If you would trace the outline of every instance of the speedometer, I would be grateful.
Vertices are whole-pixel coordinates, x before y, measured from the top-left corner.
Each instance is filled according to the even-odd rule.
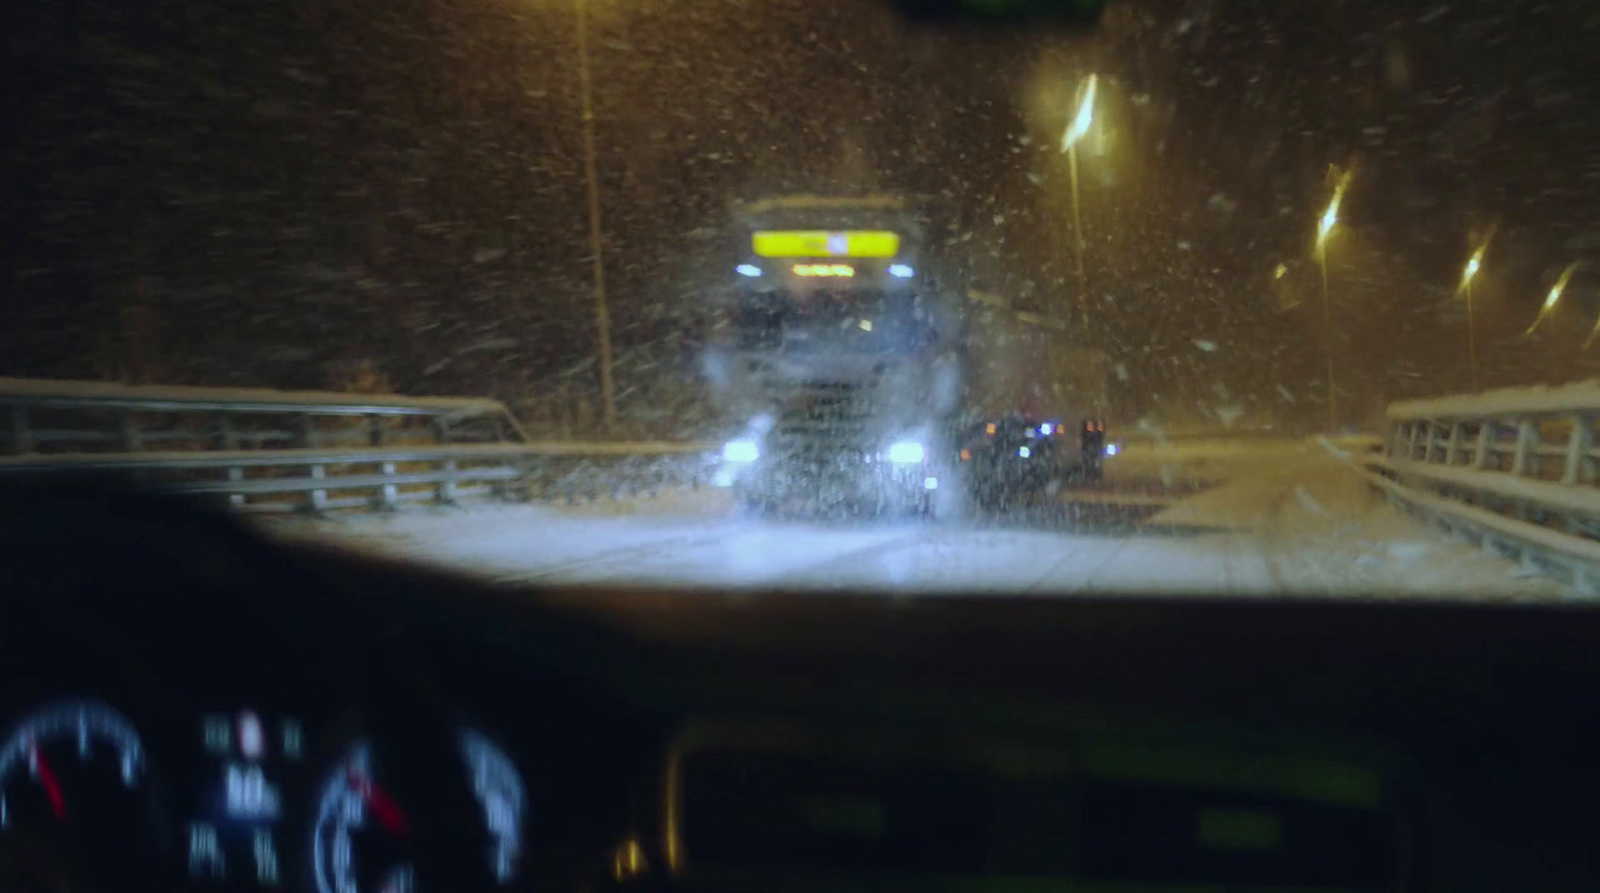
[[[42,865],[48,864],[47,850],[85,874],[77,880],[90,887],[111,886],[120,874],[140,865],[160,864],[161,825],[147,776],[144,749],[132,723],[107,704],[86,700],[55,703],[20,718],[0,747],[0,837],[13,855],[20,853]]]
[[[404,806],[387,790],[370,742],[357,742],[324,781],[318,800],[312,839],[312,866],[319,893],[412,893],[417,884],[409,858],[411,825]],[[490,839],[486,855],[493,876],[503,886],[514,880],[521,847],[521,828],[525,797],[522,780],[510,758],[486,736],[476,730],[464,729],[458,734],[458,746],[468,781],[483,812]]]
[[[148,801],[142,794],[145,754],[132,724],[111,707],[97,702],[77,701],[51,705],[18,721],[0,752],[0,832],[28,826],[82,825],[107,819],[106,813],[140,807]],[[141,825],[148,819],[143,813],[137,817]]]

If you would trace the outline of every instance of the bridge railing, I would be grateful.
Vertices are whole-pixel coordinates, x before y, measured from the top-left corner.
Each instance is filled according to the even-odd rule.
[[[1595,443],[1600,417],[1600,383],[1586,382],[1562,387],[1509,390],[1390,404],[1385,452],[1365,459],[1376,483],[1394,499],[1492,550],[1516,556],[1526,565],[1560,576],[1584,594],[1600,594],[1600,452]]]
[[[390,508],[414,500],[449,502],[475,495],[571,501],[640,494],[700,484],[711,472],[710,445],[674,442],[531,441],[503,404],[492,400],[235,389],[148,387],[82,382],[0,379],[0,474],[84,471],[124,477],[148,486],[223,500],[237,509],[257,511],[310,510],[358,507]]]

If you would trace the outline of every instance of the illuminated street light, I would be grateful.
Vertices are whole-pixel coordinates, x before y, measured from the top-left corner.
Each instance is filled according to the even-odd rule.
[[[1093,108],[1097,82],[1097,76],[1091,73],[1086,82],[1078,110],[1073,120],[1063,135],[1062,151],[1069,151],[1088,132],[1093,120]]]
[[[1086,249],[1080,212],[1076,145],[1092,126],[1097,80],[1096,74],[1091,73],[1084,84],[1077,112],[1063,135],[1061,150],[1069,155],[1069,161],[1074,228],[1080,316],[1083,324],[1087,329],[1088,315],[1084,254]]]
[[[1559,301],[1570,278],[1577,267],[1577,263],[1572,263],[1565,268],[1555,284],[1550,290],[1535,320],[1525,332],[1524,336],[1531,335],[1540,322],[1544,320],[1553,310]]]
[[[1581,350],[1587,350],[1596,337],[1600,335],[1600,319],[1597,319],[1596,324],[1589,335],[1581,346]]]
[[[1314,252],[1319,264],[1321,279],[1325,329],[1328,340],[1326,350],[1326,371],[1328,395],[1328,408],[1330,433],[1337,433],[1337,410],[1333,353],[1333,326],[1329,293],[1326,250],[1328,238],[1339,221],[1339,209],[1350,180],[1350,173],[1344,172],[1339,175],[1330,203],[1319,219],[1314,247]]]
[[[1350,174],[1346,172],[1340,175],[1333,195],[1327,208],[1319,220],[1315,245],[1315,249],[1320,256],[1326,253],[1326,241],[1339,219],[1338,214],[1342,200],[1350,180]]]
[[[1469,355],[1469,378],[1472,391],[1476,391],[1478,387],[1476,364],[1475,321],[1472,284],[1481,267],[1483,259],[1490,241],[1493,237],[1494,230],[1492,226],[1483,242],[1473,253],[1464,267],[1461,282],[1457,289],[1458,294],[1464,293],[1466,297]]]

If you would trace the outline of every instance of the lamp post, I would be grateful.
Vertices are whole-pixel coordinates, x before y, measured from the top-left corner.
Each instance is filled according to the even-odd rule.
[[[1473,280],[1480,269],[1487,245],[1487,240],[1485,244],[1476,249],[1465,265],[1458,293],[1465,293],[1466,303],[1469,355],[1469,377],[1471,389],[1475,392],[1478,388],[1475,337],[1475,319],[1473,301]]]
[[[1325,352],[1329,424],[1330,433],[1337,433],[1337,410],[1333,349],[1333,328],[1327,266],[1327,241],[1338,221],[1338,212],[1350,178],[1348,172],[1339,176],[1334,193],[1327,208],[1319,219],[1314,247],[1314,252],[1320,268],[1325,330],[1325,334],[1328,339]]]
[[[1080,320],[1086,330],[1088,323],[1088,309],[1084,255],[1086,248],[1082,225],[1079,200],[1077,153],[1076,146],[1092,125],[1097,78],[1092,72],[1085,82],[1077,111],[1062,138],[1062,151],[1069,154],[1069,163],[1073,217]]]
[[[1534,321],[1524,333],[1525,337],[1532,334],[1538,325],[1552,312],[1559,301],[1571,276],[1575,271],[1578,263],[1572,263],[1567,266],[1549,292]]]
[[[604,425],[608,434],[614,431],[616,421],[610,319],[605,284],[602,244],[601,212],[595,154],[594,116],[592,105],[591,71],[588,34],[588,0],[574,0],[576,12],[582,130],[585,158],[590,249],[592,257],[593,282],[600,368]]]

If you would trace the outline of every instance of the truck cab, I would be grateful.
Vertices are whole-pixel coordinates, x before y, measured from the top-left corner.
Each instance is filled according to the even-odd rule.
[[[959,372],[955,367],[957,327],[946,300],[919,266],[922,227],[907,203],[891,198],[836,199],[799,197],[758,202],[736,214],[739,248],[717,333],[707,352],[708,374],[729,428],[717,480],[752,508],[812,511],[844,508],[856,513],[927,513],[932,509],[948,453],[944,420],[959,398]]]

